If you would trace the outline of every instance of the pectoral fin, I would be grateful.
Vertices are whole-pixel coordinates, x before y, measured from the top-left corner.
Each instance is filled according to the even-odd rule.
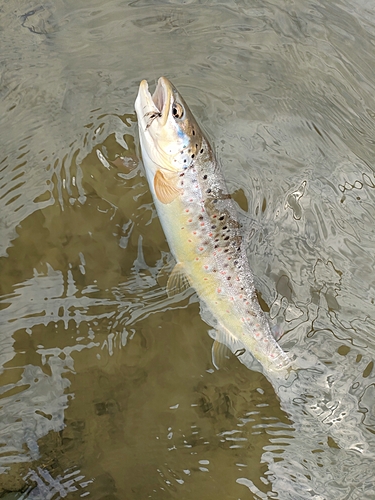
[[[167,284],[167,293],[170,298],[182,292],[187,289],[191,286],[190,282],[183,269],[183,265],[181,263],[177,263],[172,271],[171,275],[169,277]]]
[[[154,180],[154,187],[156,195],[159,201],[165,204],[171,203],[182,191],[177,187],[177,178],[174,176],[166,177],[161,170],[158,170],[155,175]]]

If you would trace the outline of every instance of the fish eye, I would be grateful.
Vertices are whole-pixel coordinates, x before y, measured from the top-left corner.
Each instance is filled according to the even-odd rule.
[[[183,108],[180,103],[175,102],[172,107],[172,114],[174,118],[179,119],[183,117],[184,112]]]

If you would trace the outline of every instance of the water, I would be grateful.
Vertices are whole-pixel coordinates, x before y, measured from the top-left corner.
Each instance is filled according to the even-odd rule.
[[[375,499],[375,483],[372,454],[375,428],[374,315],[374,217],[375,19],[373,2],[241,1],[92,1],[62,0],[37,4],[17,0],[1,3],[0,170],[1,363],[0,488],[6,498],[183,499]],[[218,153],[228,185],[241,206],[249,257],[263,306],[286,333],[280,341],[285,349],[305,358],[306,367],[291,384],[272,383],[259,373],[248,370],[233,357],[220,371],[212,369],[210,328],[202,321],[195,293],[167,299],[164,286],[169,254],[139,159],[134,103],[140,79],[155,81],[162,74],[173,81],[208,134]]]

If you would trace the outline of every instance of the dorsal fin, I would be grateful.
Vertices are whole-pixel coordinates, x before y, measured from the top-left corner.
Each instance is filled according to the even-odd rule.
[[[177,176],[173,175],[167,178],[161,170],[157,170],[154,179],[154,187],[156,195],[159,201],[165,204],[168,204],[175,200],[177,196],[182,192],[177,186]]]

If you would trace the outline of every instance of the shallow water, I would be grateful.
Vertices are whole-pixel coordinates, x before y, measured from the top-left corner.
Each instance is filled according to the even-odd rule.
[[[373,2],[363,0],[330,2],[248,1],[90,1],[64,0],[37,4],[17,0],[1,3],[0,160],[1,349],[0,492],[8,492],[6,498],[183,499],[375,499],[373,460],[375,424],[374,320],[375,210],[374,141],[375,109],[375,18]],[[307,363],[294,382],[271,384],[261,373],[250,371],[233,357],[220,371],[213,369],[208,325],[201,319],[198,300],[192,291],[168,300],[162,271],[170,254],[151,199],[139,155],[134,102],[141,78],[154,82],[161,74],[171,78],[214,143],[230,189],[243,208],[241,219],[249,243],[248,254],[264,309],[285,330],[281,345]]]

